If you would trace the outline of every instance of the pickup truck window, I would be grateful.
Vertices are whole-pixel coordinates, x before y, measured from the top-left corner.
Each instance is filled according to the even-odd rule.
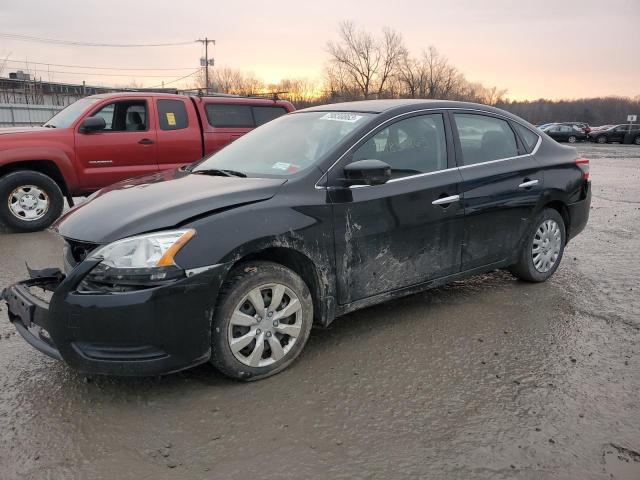
[[[99,100],[95,98],[85,98],[79,100],[68,106],[59,112],[44,124],[45,127],[54,128],[69,128],[79,116],[90,106],[96,103]]]
[[[262,125],[283,115],[288,112],[282,107],[260,106],[253,106],[253,110],[256,126]]]
[[[251,131],[219,151],[196,164],[191,170],[195,173],[216,170],[226,170],[239,172],[248,176],[255,177],[287,178],[314,166],[337,145],[366,125],[373,115],[368,113],[342,112],[309,112],[283,116]]]
[[[180,100],[158,100],[157,103],[160,129],[165,130],[174,130],[183,129],[188,127],[188,117],[186,108],[184,102]]]
[[[148,117],[146,101],[120,101],[111,103],[106,105],[90,116],[99,116],[105,118],[106,127],[103,131],[144,131],[148,130]]]
[[[205,108],[208,121],[211,126],[216,127],[254,128],[254,123],[250,105],[218,104],[207,104]]]

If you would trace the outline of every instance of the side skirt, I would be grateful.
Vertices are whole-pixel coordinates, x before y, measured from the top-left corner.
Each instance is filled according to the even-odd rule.
[[[362,299],[356,301],[348,304],[336,306],[336,317],[346,314],[359,309],[371,306],[394,299],[418,293],[429,289],[438,287],[452,282],[506,267],[513,263],[511,260],[505,260],[469,270],[431,280],[399,289],[393,290]],[[327,325],[332,322],[328,321]]]

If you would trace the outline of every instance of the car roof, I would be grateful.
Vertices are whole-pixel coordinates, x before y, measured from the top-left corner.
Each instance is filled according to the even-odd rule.
[[[482,104],[467,102],[447,100],[427,99],[383,99],[379,100],[366,100],[328,104],[306,108],[294,113],[318,111],[342,111],[366,113],[380,114],[385,113],[391,114],[395,113],[398,114],[423,109],[462,109],[477,110],[489,113],[495,113],[518,121],[522,123],[524,120],[510,113],[500,109]]]

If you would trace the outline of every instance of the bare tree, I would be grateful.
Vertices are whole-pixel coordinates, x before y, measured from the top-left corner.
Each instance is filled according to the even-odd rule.
[[[368,98],[373,93],[382,94],[389,78],[396,73],[401,57],[406,50],[403,44],[401,35],[391,29],[385,29],[382,40],[379,40],[370,33],[362,30],[358,30],[351,21],[343,21],[339,27],[339,41],[335,42],[331,41],[327,44],[328,51],[331,56],[329,74],[330,81],[341,83],[341,89],[352,90],[354,86],[363,98]]]

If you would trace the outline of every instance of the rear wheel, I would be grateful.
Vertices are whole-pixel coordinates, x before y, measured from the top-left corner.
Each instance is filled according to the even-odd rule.
[[[571,143],[575,143],[577,140],[578,139],[574,136],[569,136],[568,138],[568,142]]]
[[[604,136],[599,136],[596,138],[596,142],[600,144],[604,144],[607,143],[607,138]]]
[[[634,144],[639,145],[640,145],[640,135],[639,135],[637,136],[636,136],[633,142]]]
[[[18,232],[30,232],[42,230],[50,226],[61,215],[64,204],[64,199],[61,189],[53,179],[39,172],[26,170],[10,173],[0,178],[0,220],[10,228]]]
[[[560,263],[562,258],[566,241],[566,231],[564,222],[561,215],[554,209],[546,208],[537,218],[528,234],[521,251],[518,262],[510,267],[510,271],[517,277],[523,280],[533,282],[540,282],[545,281],[553,275]]]
[[[295,272],[279,264],[259,261],[245,264],[233,270],[222,287],[220,300],[213,318],[212,339],[212,364],[227,376],[244,381],[256,380],[276,374],[290,365],[301,352],[309,336],[313,319],[313,304],[308,287]]]

